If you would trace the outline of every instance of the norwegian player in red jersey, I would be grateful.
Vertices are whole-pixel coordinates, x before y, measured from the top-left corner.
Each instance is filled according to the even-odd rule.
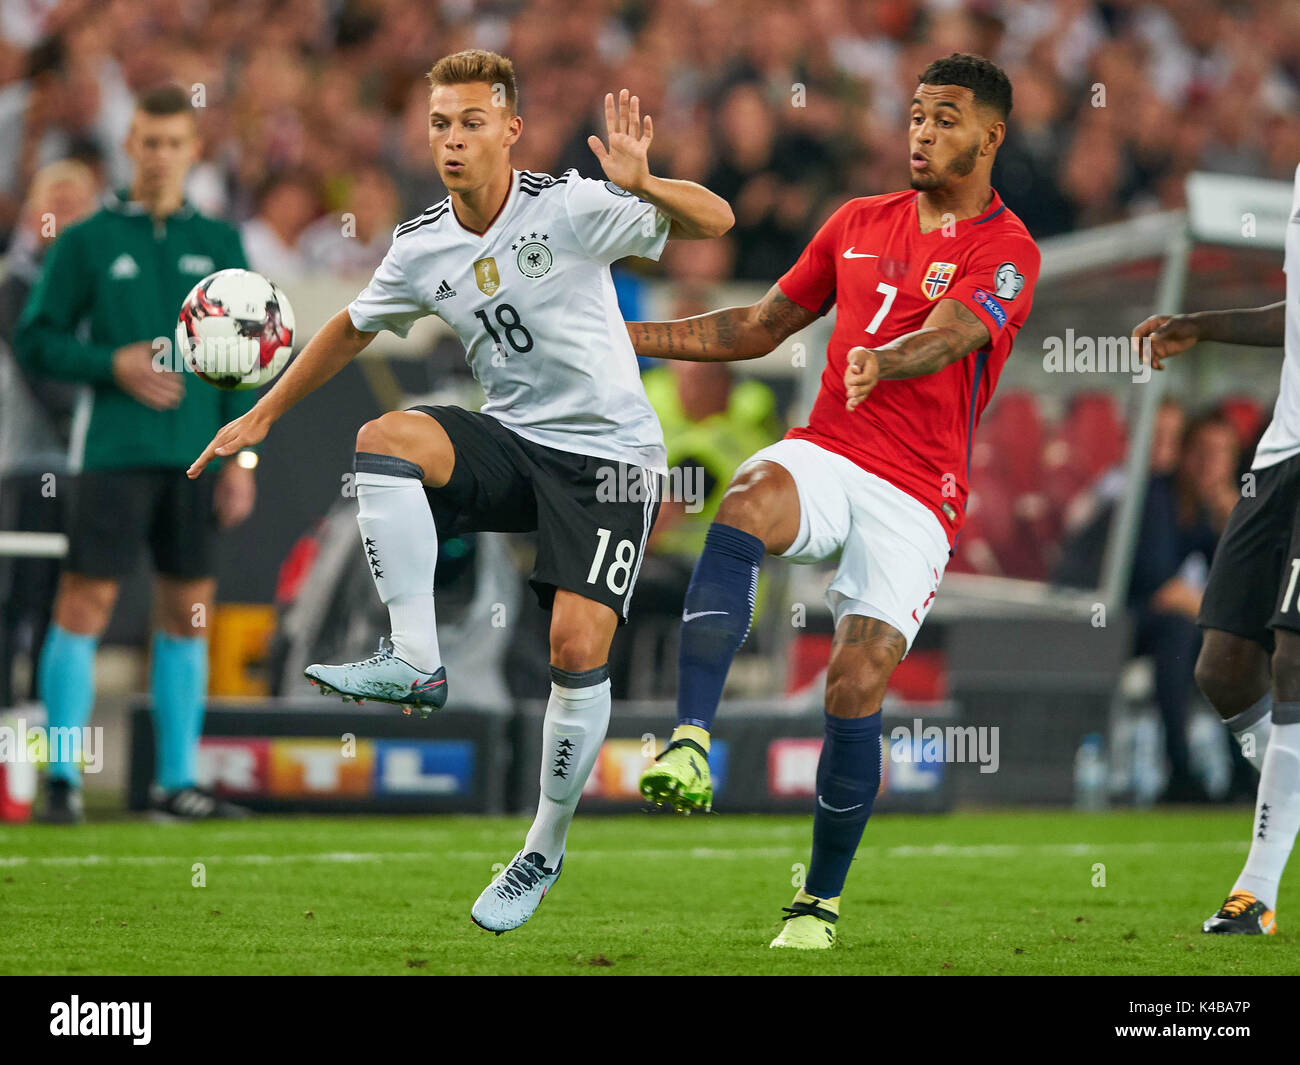
[[[682,621],[677,726],[667,749],[641,778],[643,795],[688,811],[712,804],[707,761],[709,735],[727,671],[750,626],[759,562],[768,553],[800,563],[840,559],[826,598],[836,621],[826,692],[826,735],[818,766],[811,867],[772,947],[824,948],[833,945],[841,891],[879,786],[882,760],[880,709],[889,678],[909,648],[931,604],[965,514],[971,437],[1030,307],[1041,255],[1024,226],[992,189],[989,176],[1011,106],[1011,85],[999,67],[979,57],[955,54],[931,64],[921,76],[910,109],[911,189],[851,200],[832,215],[792,267],[759,303],[668,323],[629,323],[637,354],[690,361],[729,361],[762,356],[834,306],[838,309],[819,392],[809,422],[742,464],[725,495],[686,594]]]

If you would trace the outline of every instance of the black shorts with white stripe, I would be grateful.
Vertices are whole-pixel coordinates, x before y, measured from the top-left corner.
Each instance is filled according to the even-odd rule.
[[[451,440],[456,456],[452,477],[443,488],[425,488],[441,540],[466,532],[538,532],[538,551],[530,582],[543,609],[551,609],[557,587],[608,605],[625,624],[647,542],[659,509],[663,475],[632,464],[552,448],[522,438],[490,416],[451,406],[419,406],[410,408],[436,418]]]
[[[1248,486],[1234,507],[1215,552],[1198,619],[1200,627],[1220,629],[1254,641],[1271,654],[1274,649],[1276,628],[1300,633],[1300,454],[1252,473]]]

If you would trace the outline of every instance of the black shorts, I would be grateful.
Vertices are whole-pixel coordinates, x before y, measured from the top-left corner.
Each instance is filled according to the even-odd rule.
[[[183,469],[147,468],[83,472],[74,479],[70,496],[68,571],[89,577],[123,579],[133,570],[142,547],[147,541],[157,573],[189,581],[215,575],[217,525],[213,509],[214,473],[190,481]]]
[[[1215,553],[1198,620],[1200,627],[1223,630],[1254,641],[1271,653],[1274,647],[1273,628],[1300,632],[1300,455],[1254,473],[1254,495],[1243,494],[1235,505]]]
[[[449,483],[440,488],[425,488],[440,539],[466,532],[538,532],[538,551],[530,582],[543,609],[551,609],[557,587],[609,606],[624,624],[647,542],[659,508],[663,476],[635,465],[563,451],[525,440],[490,416],[450,406],[418,406],[413,408],[439,421],[454,446],[456,460]]]

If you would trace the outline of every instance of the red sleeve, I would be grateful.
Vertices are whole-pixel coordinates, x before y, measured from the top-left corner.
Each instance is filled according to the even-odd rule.
[[[964,273],[944,295],[944,299],[955,299],[972,311],[987,326],[991,339],[996,339],[1001,331],[1009,326],[1013,332],[1018,330],[1028,316],[1039,271],[1040,253],[1033,240],[1024,234],[1012,233],[995,240],[984,242],[972,257]]]
[[[792,267],[779,279],[778,284],[783,294],[805,309],[819,315],[827,313],[835,302],[836,286],[836,257],[841,243],[840,236],[844,218],[851,205],[851,201],[842,206],[823,224]]]

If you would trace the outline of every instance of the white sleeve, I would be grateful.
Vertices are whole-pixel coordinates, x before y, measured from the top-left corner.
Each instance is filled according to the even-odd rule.
[[[567,183],[566,204],[571,223],[584,249],[595,259],[608,264],[630,255],[658,260],[667,240],[671,220],[653,205],[642,200],[611,182],[581,178],[575,172]]]
[[[415,322],[431,313],[419,300],[397,258],[397,243],[395,238],[366,288],[349,304],[348,311],[353,324],[361,332],[391,331],[404,339]]]

